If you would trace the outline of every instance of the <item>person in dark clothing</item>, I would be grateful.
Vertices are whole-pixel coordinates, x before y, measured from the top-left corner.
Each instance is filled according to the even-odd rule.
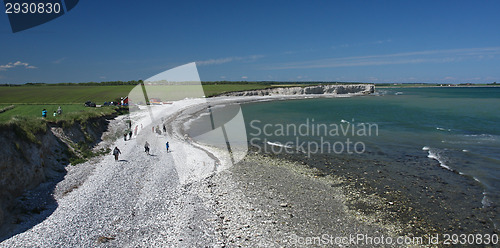
[[[121,151],[117,148],[119,147],[115,147],[113,151],[113,154],[115,158],[115,161],[118,161],[119,154],[121,154]]]
[[[131,131],[129,131],[129,140],[130,140],[133,134],[133,132]]]
[[[145,152],[149,155],[150,155],[150,151],[149,144],[146,140],[145,146],[144,144]]]
[[[42,111],[42,117],[45,118],[47,117],[47,111],[48,110],[44,109]]]
[[[169,142],[166,142],[166,148],[168,154],[169,151]]]
[[[124,141],[128,140],[127,139],[127,135],[129,134],[125,133],[124,134]]]
[[[164,123],[163,125],[163,131],[165,134],[166,131],[166,127]]]

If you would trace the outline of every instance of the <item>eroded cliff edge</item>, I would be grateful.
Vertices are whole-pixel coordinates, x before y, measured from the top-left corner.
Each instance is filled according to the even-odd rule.
[[[322,94],[326,95],[329,94],[333,95],[342,94],[369,94],[374,93],[375,89],[375,85],[371,84],[353,84],[349,85],[321,85],[301,87],[281,87],[264,89],[256,90],[243,91],[224,93],[219,96],[260,96],[283,95],[313,95]]]
[[[15,199],[26,191],[34,188],[46,181],[64,175],[66,166],[83,159],[93,153],[98,152],[94,148],[101,140],[103,134],[108,128],[109,120],[117,116],[104,116],[87,119],[83,122],[79,121],[58,123],[45,122],[33,132],[23,129],[15,124],[4,124],[0,130],[0,226],[7,223],[10,215],[16,208]]]

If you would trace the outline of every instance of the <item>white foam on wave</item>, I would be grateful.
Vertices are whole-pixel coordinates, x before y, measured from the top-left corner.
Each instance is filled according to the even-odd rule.
[[[485,208],[492,207],[494,205],[492,201],[487,197],[487,192],[483,192],[483,198],[481,202],[482,203],[482,207]]]
[[[379,89],[374,92],[376,93],[373,93],[373,95],[378,96],[383,96],[388,94],[390,92],[386,90],[381,90]]]
[[[348,120],[341,119],[341,123],[352,123],[350,122],[354,123],[356,121],[353,119],[352,118],[351,122],[347,121]]]
[[[430,148],[431,147],[425,146],[421,149],[424,151],[428,151]]]
[[[452,130],[451,129],[447,129],[440,127],[436,127],[436,129],[442,131],[446,131],[451,132]]]
[[[453,171],[455,171],[452,168],[445,164],[444,160],[439,153],[434,151],[434,149],[432,149],[429,147],[425,147],[423,148],[427,148],[428,154],[428,158],[434,159],[438,161],[441,167],[442,167],[448,170]]]
[[[496,142],[500,141],[500,136],[496,135],[488,134],[468,134],[463,136],[464,137],[469,141],[472,141],[476,143],[491,142]]]
[[[199,114],[196,118],[192,118],[187,121],[183,124],[185,130],[189,130],[194,122],[198,121],[199,120],[205,116],[207,116],[211,114],[209,113],[203,113]]]

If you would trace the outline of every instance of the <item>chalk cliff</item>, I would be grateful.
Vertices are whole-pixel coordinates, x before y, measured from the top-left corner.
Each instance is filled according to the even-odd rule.
[[[372,84],[353,84],[349,85],[323,85],[300,87],[282,87],[272,88],[257,90],[244,91],[225,93],[221,94],[221,96],[259,96],[282,95],[301,95],[322,94],[326,95],[329,94],[333,95],[340,94],[370,94],[374,92],[375,86]]]

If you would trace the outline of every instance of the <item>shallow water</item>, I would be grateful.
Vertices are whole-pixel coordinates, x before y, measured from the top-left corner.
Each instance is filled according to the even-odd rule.
[[[440,87],[438,88],[401,88],[379,89],[374,95],[348,98],[328,98],[251,103],[242,105],[247,131],[247,135],[251,145],[266,143],[275,149],[269,152],[283,153],[300,151],[311,157],[322,155],[381,158],[387,161],[393,160],[395,166],[409,166],[407,162],[395,161],[403,155],[420,159],[428,159],[438,161],[429,165],[436,164],[446,170],[454,171],[449,176],[467,175],[480,182],[483,188],[482,206],[496,213],[490,218],[498,225],[500,218],[497,210],[500,205],[500,124],[500,87],[495,88],[477,87],[472,88]],[[195,134],[198,126],[209,116],[205,116],[192,123],[190,132]],[[225,113],[221,107],[220,114]]]

